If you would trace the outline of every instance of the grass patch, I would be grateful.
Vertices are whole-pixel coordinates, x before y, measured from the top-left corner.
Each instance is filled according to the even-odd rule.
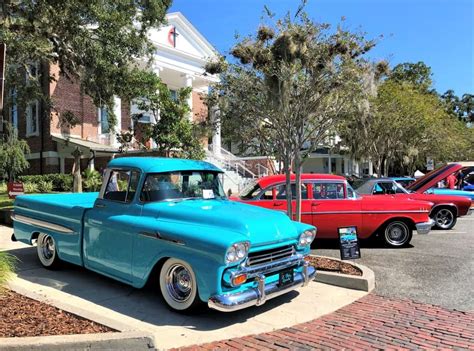
[[[13,207],[13,204],[14,200],[8,198],[8,194],[0,194],[0,210],[3,209],[8,209]]]
[[[12,274],[15,267],[15,265],[17,258],[5,252],[0,252],[0,290],[1,292],[6,283]]]

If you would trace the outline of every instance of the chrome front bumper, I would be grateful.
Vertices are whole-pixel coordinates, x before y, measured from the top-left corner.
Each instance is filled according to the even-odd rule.
[[[265,284],[265,277],[262,273],[256,276],[257,287],[248,289],[237,293],[232,293],[213,296],[208,300],[208,307],[223,312],[230,312],[246,308],[252,306],[259,306],[263,304],[268,300],[284,294],[301,286],[305,286],[314,278],[316,271],[314,267],[309,265],[305,260],[302,267],[302,272],[294,272],[294,282],[281,288],[277,282]]]
[[[427,222],[419,223],[416,224],[416,229],[419,235],[420,234],[428,234],[435,223],[433,219],[431,219]]]

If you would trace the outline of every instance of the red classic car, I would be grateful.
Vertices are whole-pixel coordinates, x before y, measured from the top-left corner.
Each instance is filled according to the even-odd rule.
[[[378,178],[369,180],[356,189],[358,194],[383,195],[390,196],[399,199],[409,199],[427,201],[432,202],[434,205],[429,216],[435,221],[435,226],[441,229],[450,229],[454,227],[457,221],[457,217],[464,216],[471,213],[471,201],[468,197],[449,195],[444,195],[436,194],[430,191],[426,192],[410,192],[393,179],[387,178]]]
[[[433,204],[429,202],[404,199],[396,199],[377,196],[360,196],[356,193],[342,176],[323,174],[302,174],[302,222],[316,225],[318,229],[317,238],[337,238],[339,227],[356,226],[361,239],[368,238],[378,233],[389,247],[400,247],[405,246],[411,241],[413,228],[421,234],[427,234],[435,222],[428,217]],[[275,210],[286,211],[286,188],[284,175],[274,175],[261,178],[248,185],[235,200]],[[295,183],[291,192],[295,194]]]

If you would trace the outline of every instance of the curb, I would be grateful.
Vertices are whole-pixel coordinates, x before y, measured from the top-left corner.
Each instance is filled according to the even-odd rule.
[[[369,268],[363,265],[358,264],[351,262],[349,263],[362,271],[362,276],[356,276],[318,270],[314,280],[318,282],[350,289],[359,290],[363,291],[370,292],[375,288],[375,275],[373,271]],[[339,259],[331,257],[326,256],[314,255],[310,255],[330,259],[340,261]]]
[[[34,350],[36,351],[82,350],[155,350],[153,339],[145,334],[138,332],[124,332],[120,333],[107,333],[89,334],[67,335],[42,336],[36,337],[6,338],[0,338],[1,351],[17,351]]]

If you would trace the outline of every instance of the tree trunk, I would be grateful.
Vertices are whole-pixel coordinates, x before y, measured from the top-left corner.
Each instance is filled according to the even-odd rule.
[[[295,220],[297,221],[301,221],[301,194],[301,167],[302,169],[301,162],[301,158],[298,152],[296,157],[294,161],[295,175],[295,180],[296,202],[296,207]]]
[[[377,176],[379,179],[382,175],[382,159],[379,157],[378,157],[376,162]]]
[[[286,156],[283,162],[284,169],[286,177],[286,193],[287,209],[287,213],[290,219],[294,218],[293,217],[292,201],[291,180],[291,160],[287,157]]]

